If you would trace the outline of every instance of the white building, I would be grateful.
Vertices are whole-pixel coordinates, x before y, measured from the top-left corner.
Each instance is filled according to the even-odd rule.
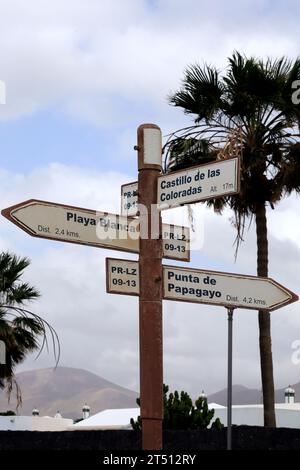
[[[0,416],[0,430],[25,431],[63,431],[68,430],[71,425],[73,425],[73,419],[67,419],[62,417],[61,413],[57,411],[54,417],[46,416],[40,416],[40,412],[36,407],[32,411],[32,416]],[[90,411],[90,407],[86,404],[82,407],[83,417],[89,416]]]
[[[130,420],[132,417],[135,421],[140,414],[140,408],[130,408],[126,409],[108,409],[91,416],[88,418],[75,424],[70,426],[68,430],[82,430],[105,429],[132,429],[130,424]]]
[[[130,423],[130,417],[136,420],[140,413],[140,408],[133,408],[131,409],[108,409],[98,413],[83,421],[69,427],[68,430],[116,429],[132,429]],[[264,422],[263,409],[263,405],[234,405],[232,408],[232,425],[242,425],[263,426]],[[277,427],[300,428],[300,403],[283,403],[275,405]],[[215,410],[213,421],[218,417],[223,425],[227,427],[227,407],[214,403],[208,403],[209,408]]]
[[[0,430],[21,431],[63,431],[67,430],[70,425],[74,423],[72,419],[60,418],[45,416],[42,417],[37,415],[38,416],[0,416]]]
[[[284,394],[285,398],[285,403],[290,403],[288,404],[295,403],[295,390],[289,385],[285,390]]]
[[[281,403],[275,404],[276,423],[277,427],[300,428],[300,403],[295,403],[295,390],[289,385],[284,392],[285,403]],[[232,424],[237,425],[248,425],[263,426],[264,424],[263,404],[258,404],[256,405],[232,405]],[[210,408],[215,408],[215,417],[219,417],[224,426],[227,426],[227,408],[218,409],[210,403]]]
[[[264,420],[263,405],[234,405],[232,408],[232,425],[243,425],[264,426]],[[285,403],[275,404],[276,423],[277,427],[296,428],[300,428],[300,403],[293,403],[287,404]],[[225,427],[227,424],[227,407],[215,409],[215,413],[214,418],[219,417]]]

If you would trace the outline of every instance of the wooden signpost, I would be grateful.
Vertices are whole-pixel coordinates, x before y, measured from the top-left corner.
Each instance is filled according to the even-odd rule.
[[[157,208],[157,179],[161,171],[162,149],[162,138],[160,129],[154,125],[150,124],[139,126],[137,134],[138,166],[138,204],[141,232],[145,232],[144,237],[140,236],[139,265],[139,310],[140,354],[140,408],[142,423],[142,445],[144,450],[162,449],[163,391],[162,301],[162,226],[161,215]],[[156,239],[150,238],[153,220],[157,234]]]
[[[2,215],[26,232],[35,237],[135,253],[139,254],[139,262],[110,258],[106,259],[107,293],[139,296],[140,379],[140,392],[142,428],[142,445],[145,450],[162,450],[163,388],[162,299],[198,303],[227,307],[228,312],[228,414],[227,449],[231,448],[232,341],[232,321],[234,308],[239,308],[272,311],[298,300],[298,296],[272,279],[236,274],[173,266],[162,265],[162,257],[185,261],[190,261],[190,235],[189,228],[162,224],[161,215],[162,210],[237,193],[239,189],[239,158],[236,157],[161,175],[162,141],[160,128],[153,124],[144,124],[139,127],[137,132],[138,168],[138,181],[124,185],[121,189],[121,215],[114,214],[32,199],[2,210]]]

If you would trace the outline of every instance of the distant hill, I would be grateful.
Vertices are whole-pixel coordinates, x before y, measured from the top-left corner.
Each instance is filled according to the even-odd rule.
[[[233,385],[232,392],[232,400],[234,405],[249,404],[258,404],[262,403],[262,396],[260,391],[256,389],[250,389],[246,387],[239,385]],[[227,402],[227,387],[215,393],[208,395],[208,401],[211,402],[217,403],[221,405],[226,406]]]
[[[262,392],[257,389],[252,389],[239,385],[233,385],[232,397],[234,405],[259,404],[263,403],[262,402]],[[208,396],[208,401],[220,404],[226,406],[227,402],[227,388],[220,391],[209,395]],[[275,399],[276,403],[284,403],[284,388],[275,391]],[[295,401],[300,401],[300,382],[291,386],[295,389]]]
[[[85,370],[66,367],[59,367],[55,369],[43,369],[24,372],[17,374],[17,380],[22,390],[23,405],[19,410],[19,414],[30,415],[34,407],[38,408],[41,415],[53,416],[58,410],[64,417],[77,418],[81,417],[81,409],[85,402],[91,407],[91,413],[94,414],[107,408],[131,408],[136,406],[137,393],[112,383],[97,375]],[[259,389],[252,389],[239,385],[233,385],[233,404],[237,405],[262,403],[262,395]],[[226,406],[227,400],[227,390],[225,389],[209,395],[207,401]],[[15,409],[15,402],[13,398],[9,405],[4,391],[0,391],[0,412],[9,409]],[[277,403],[284,402],[284,389],[279,389],[275,393]],[[296,393],[296,400],[300,401],[300,382],[292,386]]]
[[[136,406],[137,393],[110,382],[99,376],[85,370],[66,367],[58,367],[55,369],[50,368],[24,372],[17,374],[17,380],[21,388],[23,404],[19,410],[19,414],[27,415],[32,413],[33,408],[38,408],[41,415],[46,415],[53,416],[59,410],[63,417],[77,418],[81,417],[81,409],[85,402],[91,407],[91,413],[95,413],[108,408],[131,408]],[[13,398],[8,405],[5,392],[0,391],[0,410],[15,409],[15,401]]]

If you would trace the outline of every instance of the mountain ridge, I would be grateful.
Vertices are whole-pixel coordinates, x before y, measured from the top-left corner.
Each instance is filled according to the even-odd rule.
[[[86,403],[91,407],[91,414],[110,408],[131,408],[136,407],[136,400],[138,393],[116,384],[98,375],[83,369],[67,367],[37,369],[18,373],[16,376],[22,392],[23,405],[18,410],[18,414],[30,415],[33,409],[38,408],[41,415],[54,416],[58,410],[65,417],[76,419],[81,417],[82,406]],[[233,385],[233,405],[262,404],[262,395],[260,390],[238,385]],[[227,389],[225,388],[214,393],[208,394],[208,401],[226,406],[227,400]],[[14,398],[8,403],[5,391],[1,390],[0,395],[0,410],[15,409],[16,403]],[[275,398],[277,403],[284,403],[284,388],[275,391]],[[300,396],[300,382],[291,386],[295,389],[296,399]]]
[[[39,369],[21,372],[16,375],[17,381],[20,386],[22,395],[22,406],[18,409],[18,413],[27,415],[31,413],[33,408],[39,409],[41,415],[46,415],[53,416],[58,410],[65,417],[69,417],[75,419],[81,417],[81,411],[82,407],[86,402],[91,408],[91,412],[95,413],[108,408],[120,408],[135,407],[138,394],[135,392],[113,383],[95,374],[83,369],[64,367]],[[0,391],[0,409],[16,409],[16,402],[13,396],[9,405],[4,391]]]
[[[242,385],[233,385],[232,390],[232,397],[233,405],[262,404],[262,393],[260,389],[249,388]],[[227,402],[227,387],[219,391],[208,395],[208,401],[211,402],[217,403],[221,405],[226,406]],[[281,388],[276,390],[275,391],[275,403],[284,403],[284,392],[285,388]],[[297,397],[300,397],[300,382],[295,384],[291,385],[295,390],[295,401],[297,401]]]

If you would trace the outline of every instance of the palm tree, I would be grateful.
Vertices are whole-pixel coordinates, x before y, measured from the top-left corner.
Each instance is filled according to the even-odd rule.
[[[23,361],[28,354],[38,349],[42,350],[46,346],[48,347],[47,332],[49,330],[53,344],[55,356],[58,362],[59,354],[59,343],[57,335],[53,328],[49,324],[38,315],[30,311],[26,308],[28,303],[36,299],[40,296],[39,292],[33,287],[26,283],[21,281],[24,270],[29,266],[30,262],[27,258],[21,258],[7,252],[0,253],[0,339],[4,342],[6,349],[6,364],[0,366],[0,389],[6,387],[9,395],[15,388],[18,404],[22,403],[20,389],[16,381],[14,373],[15,367]]]
[[[255,219],[257,240],[257,275],[263,277],[268,276],[268,245],[266,204],[272,208],[284,196],[294,191],[300,193],[300,145],[297,127],[300,120],[300,105],[292,103],[293,82],[300,79],[300,58],[293,61],[283,58],[263,61],[253,57],[247,58],[236,52],[231,57],[225,74],[221,75],[215,67],[194,65],[187,68],[181,89],[169,97],[170,103],[175,106],[183,108],[184,113],[194,115],[194,124],[170,135],[166,145],[166,172],[194,164],[241,154],[241,190],[239,194],[210,201],[216,211],[221,212],[226,205],[234,211],[237,234],[237,250],[243,238],[246,218]],[[259,310],[259,338],[265,426],[275,426],[273,363],[272,356],[270,315],[267,311]]]

